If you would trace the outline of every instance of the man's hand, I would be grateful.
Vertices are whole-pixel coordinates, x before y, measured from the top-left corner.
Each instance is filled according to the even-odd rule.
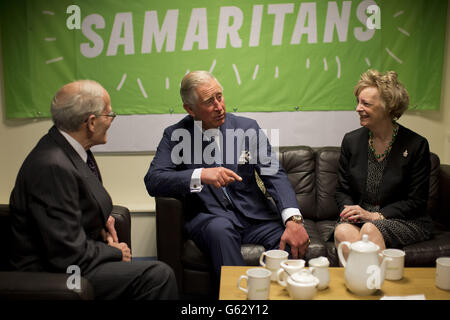
[[[109,234],[111,238],[112,239],[109,239],[109,236],[107,242],[109,245],[109,241],[111,240],[116,243],[118,243],[118,237],[114,226],[115,222],[115,219],[110,215],[106,223],[106,230]]]
[[[116,240],[115,242],[112,235],[104,229],[102,229],[101,232],[102,237],[105,242],[110,246],[114,247],[122,251],[122,261],[126,261],[127,262],[131,261],[131,251],[127,244],[123,242],[120,243]],[[117,235],[116,238],[117,240]]]
[[[107,244],[113,247],[117,248],[122,251],[122,261],[129,262],[131,261],[131,251],[127,244],[123,242],[122,243],[118,243],[112,242],[114,243]]]
[[[202,184],[209,184],[213,185],[218,188],[225,186],[235,181],[242,181],[242,178],[233,171],[229,169],[222,167],[215,167],[213,168],[203,168],[201,174],[201,180]]]
[[[309,237],[303,225],[292,221],[288,221],[284,232],[281,238],[279,247],[281,251],[285,249],[287,243],[291,248],[291,252],[294,259],[303,258],[309,245]]]

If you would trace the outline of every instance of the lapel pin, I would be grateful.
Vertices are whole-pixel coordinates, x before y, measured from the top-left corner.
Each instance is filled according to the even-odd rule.
[[[407,149],[406,148],[403,154],[403,158],[404,156],[406,158],[408,155]]]

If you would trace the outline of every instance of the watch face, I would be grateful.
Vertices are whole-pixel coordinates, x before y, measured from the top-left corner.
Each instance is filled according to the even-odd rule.
[[[293,216],[292,215],[291,220],[297,223],[301,223],[303,222],[303,218],[300,216]]]

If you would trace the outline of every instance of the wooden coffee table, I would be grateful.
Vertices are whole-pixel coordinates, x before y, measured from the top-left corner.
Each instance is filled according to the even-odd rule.
[[[315,295],[314,300],[376,300],[386,296],[403,296],[424,294],[426,300],[450,300],[450,291],[442,290],[435,286],[435,268],[405,268],[403,279],[395,281],[385,280],[381,289],[374,294],[369,296],[359,296],[352,293],[345,287],[344,272],[344,268],[329,268],[330,276],[330,282],[327,289],[320,291]],[[237,288],[237,282],[240,276],[244,274],[248,268],[253,268],[246,266],[222,266],[219,299],[222,300],[246,300],[246,294]],[[286,289],[276,282],[272,282],[270,289],[270,300],[284,300],[291,299]],[[245,279],[241,285],[246,286]]]

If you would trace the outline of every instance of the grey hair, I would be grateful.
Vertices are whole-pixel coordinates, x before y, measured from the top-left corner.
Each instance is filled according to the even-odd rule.
[[[70,90],[65,86],[60,89],[55,95],[51,103],[51,111],[52,119],[56,127],[62,130],[70,132],[77,131],[82,123],[86,121],[90,114],[100,115],[105,107],[104,94],[105,90],[98,82],[91,80],[79,80],[69,85],[78,86],[75,90]]]
[[[180,91],[180,95],[183,103],[191,107],[195,107],[198,101],[198,97],[196,92],[196,88],[201,85],[207,83],[211,80],[215,80],[223,92],[223,88],[219,81],[210,73],[206,71],[194,71],[187,74],[183,79],[181,83]]]

